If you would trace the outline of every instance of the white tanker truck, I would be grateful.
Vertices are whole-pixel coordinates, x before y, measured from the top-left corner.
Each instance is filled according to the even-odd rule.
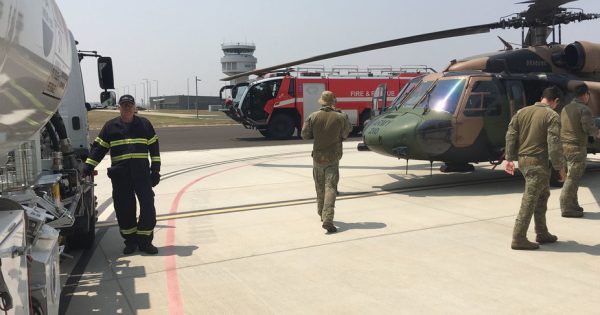
[[[93,247],[97,216],[93,177],[83,178],[81,174],[82,166],[89,151],[88,124],[80,62],[84,56],[97,56],[102,102],[115,102],[115,93],[107,90],[114,89],[111,59],[92,52],[78,52],[74,38],[68,29],[54,0],[0,0],[0,310],[12,314],[57,314],[61,290],[59,266],[59,256],[65,246],[75,249]]]

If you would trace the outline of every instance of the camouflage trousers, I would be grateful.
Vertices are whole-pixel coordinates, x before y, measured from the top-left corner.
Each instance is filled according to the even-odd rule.
[[[568,168],[567,177],[565,181],[561,192],[560,201],[561,211],[564,212],[576,211],[579,206],[577,194],[580,180],[585,172],[587,153],[587,148],[575,145],[567,144],[563,144],[563,149]]]
[[[334,211],[337,192],[337,187],[339,180],[339,161],[327,164],[320,164],[313,162],[313,176],[317,197],[318,214],[323,222],[332,222],[334,217]]]
[[[527,232],[532,216],[534,217],[535,227],[536,234],[543,234],[548,232],[546,221],[547,202],[550,195],[549,187],[550,173],[547,159],[540,159],[529,157],[519,157],[519,168],[525,179],[525,187],[518,216],[517,216],[513,232],[513,239],[526,239]]]

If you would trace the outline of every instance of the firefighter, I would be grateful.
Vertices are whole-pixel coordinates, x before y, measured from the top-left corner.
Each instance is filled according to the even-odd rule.
[[[329,91],[323,91],[319,102],[321,106],[320,110],[312,113],[304,123],[301,133],[303,139],[314,139],[312,155],[313,159],[313,176],[317,197],[318,214],[322,222],[322,226],[329,233],[333,233],[337,232],[337,228],[333,224],[335,201],[337,192],[337,186],[339,179],[339,161],[342,156],[342,141],[347,138],[352,128],[347,115],[335,109],[336,99],[333,93]]]
[[[84,176],[90,175],[108,151],[110,151],[111,165],[108,169],[108,176],[111,180],[113,190],[112,195],[119,228],[125,244],[122,254],[132,254],[136,249],[149,254],[158,254],[158,249],[152,244],[153,236],[153,230],[156,224],[156,216],[154,204],[154,193],[152,188],[160,182],[160,159],[158,138],[151,123],[145,118],[135,115],[135,99],[130,95],[122,95],[119,100],[120,117],[115,118],[106,122],[92,146],[90,155],[85,162],[83,172]],[[140,211],[139,220],[136,219],[136,195],[140,205]],[[148,152],[150,155],[151,165],[148,160]]]

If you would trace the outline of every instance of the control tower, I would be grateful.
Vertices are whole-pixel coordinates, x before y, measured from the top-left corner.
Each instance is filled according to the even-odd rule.
[[[251,43],[238,43],[225,43],[221,44],[224,55],[221,59],[223,73],[228,76],[234,75],[245,72],[255,70],[256,68],[257,59],[253,55],[256,48],[255,44]],[[235,79],[230,82],[232,84],[248,81],[248,76]]]

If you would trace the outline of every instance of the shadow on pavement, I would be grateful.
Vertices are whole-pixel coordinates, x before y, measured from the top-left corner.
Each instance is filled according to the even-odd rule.
[[[338,233],[341,232],[353,229],[379,229],[384,228],[387,226],[385,223],[373,222],[363,222],[347,223],[339,221],[333,221],[334,225],[338,228]]]
[[[596,220],[600,220],[600,212],[590,212],[584,211],[584,216],[581,218],[576,218],[579,219]]]
[[[196,249],[198,249],[198,246],[189,246],[169,245],[171,246],[158,247],[159,252],[155,255],[150,255],[143,253],[142,254],[142,255],[146,256],[171,256],[175,255],[180,257],[184,257],[191,256]]]
[[[125,314],[137,314],[137,310],[146,310],[150,309],[150,301],[148,293],[139,293],[135,292],[135,279],[146,277],[145,268],[141,266],[132,267],[129,260],[119,260],[110,262],[110,270],[87,270],[72,293],[69,302],[69,308],[61,310],[59,314],[116,314],[120,313]],[[122,273],[126,270],[137,275],[133,277],[122,278],[115,280],[114,276]],[[127,294],[123,294],[124,289],[130,291],[133,287],[134,292],[127,292]]]
[[[564,253],[584,253],[595,256],[600,256],[600,244],[592,246],[579,243],[575,241],[569,241],[563,242],[559,241],[555,244],[543,245],[539,248],[544,251]]]

